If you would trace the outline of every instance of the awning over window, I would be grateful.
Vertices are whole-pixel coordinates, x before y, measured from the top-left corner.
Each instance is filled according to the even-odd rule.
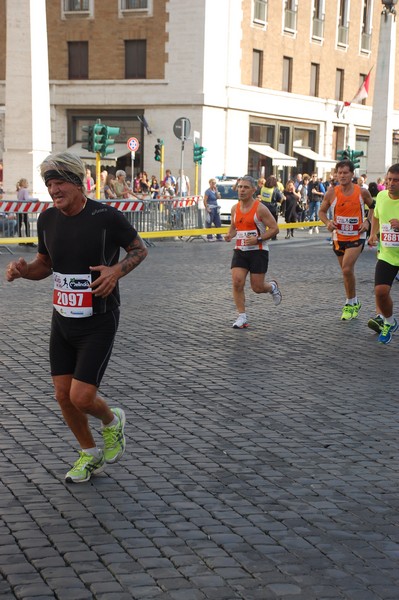
[[[89,151],[83,148],[81,143],[76,143],[71,146],[67,148],[67,151],[77,155],[84,161],[90,161],[90,164],[95,163],[96,159],[96,154]],[[115,149],[115,153],[109,155],[108,154],[106,158],[102,158],[101,161],[104,164],[114,164],[118,158],[127,154],[131,154],[126,145],[127,144],[115,143],[114,147]]]
[[[250,144],[249,147],[252,150],[264,156],[271,158],[273,166],[282,166],[280,167],[289,166],[296,166],[297,162],[297,159],[280,152],[270,146],[266,144]]]
[[[304,157],[312,160],[317,163],[321,163],[331,165],[336,163],[336,161],[332,159],[323,156],[317,153],[309,148],[304,148],[300,146],[294,146],[293,149],[294,153],[298,154]]]

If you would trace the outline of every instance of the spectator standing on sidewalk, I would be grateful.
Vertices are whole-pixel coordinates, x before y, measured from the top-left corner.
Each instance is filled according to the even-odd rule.
[[[104,195],[104,198],[108,200],[111,199],[116,199],[117,197],[115,192],[113,188],[113,185],[116,179],[114,175],[111,173],[107,175],[103,191]]]
[[[16,217],[14,213],[8,213],[0,212],[0,237],[14,237],[17,230],[17,222]],[[0,182],[0,200],[2,200],[4,192]]]
[[[299,208],[298,215],[298,219],[300,222],[304,222],[308,208],[308,189],[309,179],[310,179],[308,174],[304,174],[302,180],[297,189],[297,191],[300,195]]]
[[[150,187],[150,191],[152,199],[158,199],[160,190],[160,186],[158,182],[156,175],[152,175],[151,178]]]
[[[319,213],[321,202],[323,199],[325,192],[323,184],[319,181],[317,177],[317,173],[313,173],[310,181],[308,185],[308,191],[309,213],[308,212],[309,221],[319,221]],[[319,231],[318,226],[315,226],[314,230],[318,235]],[[310,235],[313,234],[313,227],[310,227],[309,232]]]
[[[135,197],[128,185],[126,181],[126,172],[123,170],[117,170],[115,176],[117,178],[112,181],[112,189],[117,199]]]
[[[172,174],[170,169],[166,169],[165,173],[165,177],[161,184],[163,188],[165,193],[172,197],[175,195],[176,189],[176,179]]]
[[[261,198],[261,202],[267,207],[277,222],[278,220],[278,203],[283,201],[284,197],[282,193],[277,184],[277,180],[275,176],[271,175],[266,180],[265,185],[261,189],[260,194]],[[277,236],[273,236],[272,240],[277,240]]]
[[[90,198],[94,198],[95,196],[96,184],[92,176],[91,170],[90,168],[86,168],[86,173],[84,182],[85,186],[85,193],[86,197]]]
[[[176,182],[176,195],[180,197],[186,197],[190,195],[190,181],[187,175],[185,175],[184,171],[179,170],[179,175]]]
[[[17,198],[18,202],[30,202],[34,200],[34,198],[30,197],[28,190],[28,180],[25,178],[21,178],[16,185],[17,194]],[[25,236],[30,238],[30,225],[28,215],[28,213],[24,212],[25,213],[17,212],[18,230],[18,236],[22,238],[22,224],[24,224],[25,230]],[[19,245],[25,245],[33,247],[36,247],[36,243],[30,242],[26,244],[22,243]]]
[[[286,223],[296,223],[298,219],[298,212],[300,209],[300,203],[301,196],[299,192],[295,191],[295,185],[294,180],[288,180],[285,189],[284,193],[285,199],[285,219]],[[287,233],[285,237],[287,239],[294,236],[294,228],[287,228]]]
[[[220,210],[218,203],[218,201],[220,198],[220,193],[217,189],[217,184],[216,179],[213,178],[209,180],[209,188],[205,191],[204,196],[204,205],[206,213],[206,218],[205,220],[206,228],[211,228],[213,223],[215,227],[221,227]],[[206,239],[210,242],[215,240],[212,234],[208,234]],[[219,233],[216,237],[217,241],[223,241],[223,236]]]
[[[276,280],[265,282],[265,275],[268,269],[269,253],[267,241],[278,233],[278,224],[270,212],[254,195],[257,187],[256,180],[247,175],[239,179],[237,187],[239,202],[233,206],[231,212],[231,225],[225,239],[228,243],[236,236],[236,242],[231,267],[234,300],[238,313],[238,317],[232,327],[236,329],[243,329],[249,326],[246,313],[244,288],[248,273],[250,273],[250,282],[252,290],[258,294],[271,294],[275,305],[279,305],[283,299]]]
[[[120,459],[126,449],[124,436],[125,414],[121,408],[110,409],[105,400],[97,392],[110,357],[119,320],[119,279],[137,267],[147,255],[143,242],[123,214],[116,209],[103,204],[100,211],[97,201],[85,197],[85,171],[83,162],[73,153],[65,152],[48,156],[39,167],[54,205],[38,216],[38,252],[35,259],[28,263],[22,258],[9,264],[6,271],[6,279],[10,282],[18,278],[40,280],[52,275],[54,284],[53,307],[50,342],[50,362],[55,394],[65,420],[80,445],[79,458],[65,476],[67,482],[82,483],[104,468],[105,463],[113,463]],[[102,422],[104,450],[97,448],[89,423],[89,416]],[[126,250],[124,258],[119,260],[120,247]]]

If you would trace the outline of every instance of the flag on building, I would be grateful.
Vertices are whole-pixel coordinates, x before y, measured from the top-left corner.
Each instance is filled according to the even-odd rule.
[[[359,88],[357,92],[351,101],[352,102],[344,102],[344,106],[347,107],[354,103],[360,103],[365,99],[368,97],[368,93],[369,89],[371,69],[370,70],[368,74]]]

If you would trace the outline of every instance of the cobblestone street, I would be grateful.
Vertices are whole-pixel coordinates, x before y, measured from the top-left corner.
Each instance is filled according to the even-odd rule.
[[[53,397],[48,361],[48,343],[51,312],[51,280],[7,282],[1,276],[0,565],[0,597],[25,600],[270,600],[399,600],[398,394],[395,385],[399,351],[399,333],[388,347],[378,344],[366,321],[374,312],[373,286],[375,253],[365,249],[357,265],[357,288],[362,307],[358,320],[344,323],[339,319],[345,298],[339,266],[323,231],[317,237],[298,230],[294,239],[272,242],[268,278],[277,278],[283,294],[282,306],[275,308],[269,295],[257,296],[247,288],[248,330],[230,328],[236,316],[230,281],[231,244],[193,242],[155,242],[144,264],[121,281],[121,321],[114,352],[100,390],[112,406],[121,406],[127,414],[127,450],[123,459],[84,485],[67,485],[63,477],[77,457],[76,445]],[[34,257],[34,250],[15,248],[16,256]],[[1,273],[12,257],[5,252],[0,255]],[[399,311],[398,283],[392,294]]]

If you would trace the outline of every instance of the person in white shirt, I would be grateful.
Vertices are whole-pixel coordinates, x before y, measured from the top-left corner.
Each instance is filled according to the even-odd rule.
[[[190,194],[190,182],[188,176],[186,176],[182,170],[179,170],[179,175],[176,182],[176,195],[183,197],[189,196]]]

